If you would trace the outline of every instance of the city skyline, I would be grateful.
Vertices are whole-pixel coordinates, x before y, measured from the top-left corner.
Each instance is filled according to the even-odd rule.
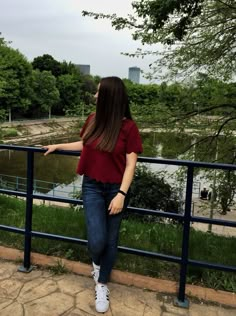
[[[128,68],[127,76],[122,78],[123,79],[128,79],[132,81],[134,83],[140,83],[141,68],[140,70],[140,68],[136,66],[133,66]],[[75,64],[75,65],[81,72],[82,73],[86,75],[94,75],[91,70],[92,68],[90,64]]]
[[[132,81],[134,83],[138,83],[139,85],[140,81],[140,74],[141,70],[140,68],[135,66],[136,67],[129,67],[128,79]]]

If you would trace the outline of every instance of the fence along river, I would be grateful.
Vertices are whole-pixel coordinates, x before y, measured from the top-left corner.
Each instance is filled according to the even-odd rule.
[[[79,157],[72,156],[50,155],[44,158],[43,154],[35,153],[35,160],[34,175],[35,177],[34,190],[39,193],[46,193],[52,195],[69,196],[79,190],[80,190],[81,181],[81,177],[75,173]],[[26,153],[18,151],[8,151],[2,150],[0,153],[0,187],[16,188],[18,190],[24,189],[26,182]],[[172,158],[177,154],[176,150],[181,151],[181,148],[174,138],[172,142],[168,143],[171,148],[172,145],[172,152],[170,155],[170,150],[166,149],[166,144],[163,144],[163,134],[160,140],[157,133],[150,132],[146,133],[142,133],[142,135],[144,146],[144,156],[161,158],[163,153],[168,155],[162,158]],[[153,171],[160,172],[164,171],[167,173],[165,177],[167,182],[171,184],[175,184],[175,177],[173,176],[179,167],[167,165],[157,165],[147,164]],[[76,139],[65,139],[51,138],[42,141],[42,144],[71,141]],[[194,188],[193,192],[196,196],[199,195],[200,189],[200,183],[197,179],[194,183]]]

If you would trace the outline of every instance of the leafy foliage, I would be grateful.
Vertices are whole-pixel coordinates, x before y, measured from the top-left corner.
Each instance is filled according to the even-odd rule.
[[[63,74],[64,67],[50,55],[48,54],[44,54],[44,55],[34,58],[32,65],[34,69],[38,69],[40,71],[51,71],[52,75],[56,77],[57,77],[62,74]]]
[[[133,30],[133,40],[140,40],[142,44],[155,45],[153,50],[145,50],[139,49],[134,53],[126,53],[126,55],[133,56],[140,56],[153,55],[157,59],[151,66],[152,71],[150,77],[162,77],[161,72],[164,68],[168,69],[168,73],[164,77],[174,78],[178,75],[188,77],[199,71],[206,72],[219,78],[229,79],[235,71],[236,61],[235,39],[236,31],[236,6],[234,0],[182,0],[178,1],[172,0],[142,0],[131,3],[135,14],[124,17],[119,17],[115,14],[106,14],[83,11],[83,15],[92,17],[95,19],[103,18],[111,20],[112,25],[117,31],[126,28]],[[156,44],[163,44],[162,49]]]
[[[100,78],[81,74],[79,68],[75,65],[67,61],[60,62],[54,59],[51,55],[47,54],[36,57],[31,64],[26,59],[19,51],[10,47],[10,43],[6,42],[4,38],[0,38],[0,120],[5,120],[6,116],[14,110],[12,114],[14,118],[24,116],[28,118],[34,117],[41,117],[47,110],[50,118],[51,114],[62,115],[68,114],[79,115],[85,115],[90,111],[94,101],[94,95]]]
[[[80,91],[81,81],[79,77],[75,75],[70,74],[67,74],[60,76],[57,81],[57,85],[60,92],[61,101],[60,101],[63,106],[63,110],[65,111],[67,109],[71,107],[72,108],[76,106],[80,103]]]
[[[30,93],[31,66],[24,56],[17,50],[8,47],[6,42],[2,38],[0,41],[0,109],[2,114],[3,114],[10,109],[19,108],[27,109],[31,102],[29,97]]]
[[[39,109],[51,112],[52,107],[56,105],[59,101],[60,95],[59,97],[59,92],[56,86],[56,79],[52,74],[50,71],[45,71],[47,70],[39,71],[38,69],[33,71],[32,76],[32,84],[33,92],[32,99],[33,105],[36,110]],[[31,106],[31,111],[33,110]]]
[[[178,209],[177,194],[173,188],[166,182],[163,177],[155,173],[148,169],[145,165],[141,165],[136,168],[135,174],[132,186],[130,197],[130,205],[136,207],[149,209],[156,210],[160,210],[168,212],[178,213]]]

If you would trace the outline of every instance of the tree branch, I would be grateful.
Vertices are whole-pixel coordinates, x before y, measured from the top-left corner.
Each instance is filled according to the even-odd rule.
[[[226,6],[231,9],[236,10],[236,6],[234,6],[224,2],[225,1],[219,0],[215,0],[218,2]]]

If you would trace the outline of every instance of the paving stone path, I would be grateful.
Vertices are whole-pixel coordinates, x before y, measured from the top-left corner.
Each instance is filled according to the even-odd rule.
[[[88,277],[76,275],[71,273],[59,275],[53,275],[48,269],[36,269],[29,273],[22,273],[17,271],[18,265],[12,262],[0,260],[0,316],[69,316],[100,315],[95,311],[94,302],[94,284],[92,279]],[[202,303],[190,302],[190,309],[184,309],[173,306],[172,297],[158,294],[154,292],[111,283],[109,284],[111,300],[110,308],[106,315],[111,316],[179,316],[183,315],[190,316],[236,316],[236,309]]]

